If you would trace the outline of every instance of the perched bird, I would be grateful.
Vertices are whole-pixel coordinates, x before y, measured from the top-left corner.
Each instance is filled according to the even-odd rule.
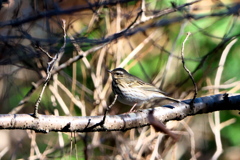
[[[133,106],[130,111],[130,112],[134,110],[135,106],[140,106],[152,100],[163,99],[165,99],[176,102],[181,102],[178,100],[164,95],[164,92],[163,92],[151,84],[143,81],[139,78],[130,74],[125,70],[122,68],[117,68],[108,72],[111,73],[112,77],[112,89],[118,100],[119,101],[124,104]]]

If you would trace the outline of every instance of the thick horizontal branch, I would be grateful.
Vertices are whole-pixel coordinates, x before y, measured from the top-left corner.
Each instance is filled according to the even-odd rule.
[[[43,115],[39,115],[39,118],[35,118],[30,115],[26,114],[4,114],[0,115],[0,129],[27,129],[34,130],[38,132],[48,132],[52,131],[71,132],[83,132],[106,131],[123,131],[128,130],[134,128],[150,125],[148,119],[151,109],[147,109],[134,113],[124,114],[118,115],[96,116],[79,117],[75,116],[63,116]],[[174,120],[179,120],[183,119],[188,116],[193,115],[223,110],[240,110],[240,95],[232,94],[217,94],[219,95],[214,95],[195,99],[193,110],[188,104],[191,100],[185,100],[180,103],[172,103],[163,107],[155,107],[153,115],[155,119],[159,120],[163,122]],[[170,105],[173,106],[173,110],[165,107]]]

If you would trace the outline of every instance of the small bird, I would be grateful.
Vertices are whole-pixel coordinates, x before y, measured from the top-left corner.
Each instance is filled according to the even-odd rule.
[[[130,112],[134,110],[135,106],[140,106],[152,100],[161,99],[165,99],[176,102],[181,102],[178,100],[164,95],[164,92],[158,89],[158,88],[151,84],[143,81],[139,78],[130,74],[125,70],[122,68],[117,68],[111,71],[110,70],[107,72],[111,73],[112,77],[112,89],[118,100],[119,101],[124,104],[133,106],[130,111]]]

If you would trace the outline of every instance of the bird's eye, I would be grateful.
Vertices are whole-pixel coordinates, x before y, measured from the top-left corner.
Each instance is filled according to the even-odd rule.
[[[115,74],[118,76],[123,75],[123,73],[121,72],[116,72]]]

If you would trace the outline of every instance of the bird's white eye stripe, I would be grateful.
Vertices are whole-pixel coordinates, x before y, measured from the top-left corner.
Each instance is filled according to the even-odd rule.
[[[124,73],[121,71],[117,71],[116,74],[122,75]]]

